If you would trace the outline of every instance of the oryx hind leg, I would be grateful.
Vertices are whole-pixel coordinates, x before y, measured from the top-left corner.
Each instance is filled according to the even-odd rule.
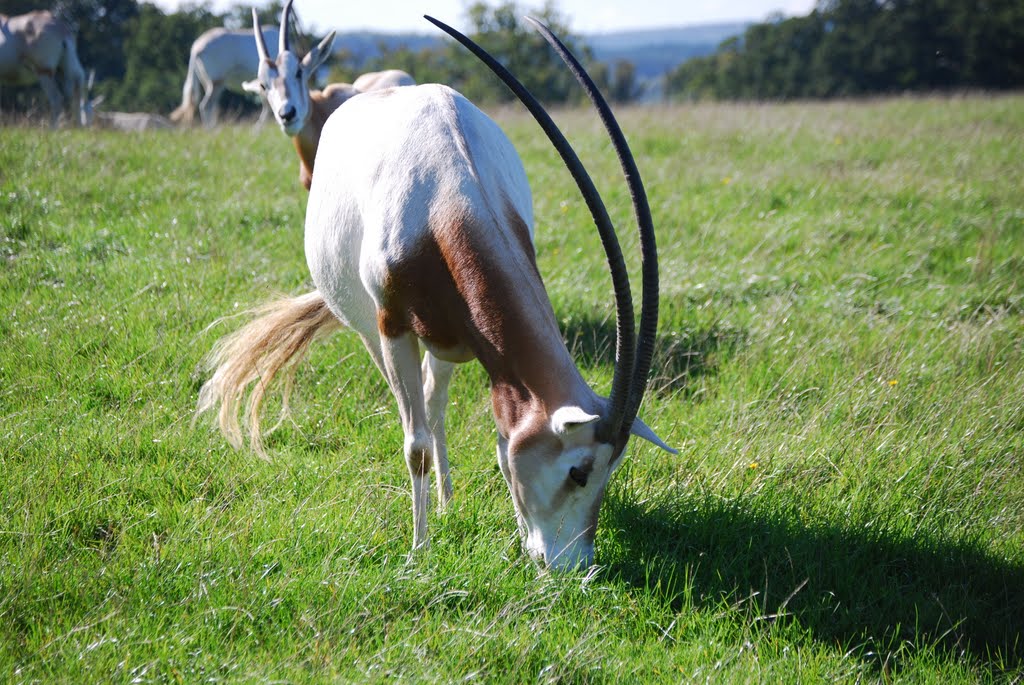
[[[224,89],[223,85],[217,82],[204,83],[205,90],[205,94],[199,105],[200,115],[204,127],[210,128],[216,125],[218,119],[217,102],[220,95]]]
[[[456,364],[439,359],[428,351],[424,357],[422,367],[424,396],[426,405],[426,414],[431,433],[434,456],[436,463],[436,483],[439,507],[442,511],[452,499],[452,488],[447,453],[445,427],[445,415],[448,402],[448,387]]]
[[[48,74],[39,74],[39,83],[47,97],[50,105],[51,121],[51,128],[56,128],[58,124],[59,118],[64,108],[64,98],[55,78]]]
[[[413,539],[413,550],[428,546],[427,514],[430,496],[430,471],[432,464],[433,441],[426,412],[420,363],[420,350],[418,340],[413,333],[409,332],[393,337],[380,334],[380,352],[381,368],[397,401],[404,434],[404,453],[412,484],[414,534]]]

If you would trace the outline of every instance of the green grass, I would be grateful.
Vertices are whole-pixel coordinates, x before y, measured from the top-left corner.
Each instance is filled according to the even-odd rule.
[[[729,105],[626,110],[620,116],[647,184],[659,237],[662,272],[661,343],[642,416],[682,452],[676,458],[635,442],[602,507],[595,571],[552,578],[520,553],[510,500],[496,466],[485,374],[473,364],[456,373],[448,422],[456,501],[444,515],[431,514],[432,549],[409,564],[411,510],[395,405],[354,335],[342,333],[318,345],[297,379],[292,418],[270,437],[271,463],[231,450],[206,420],[190,427],[203,353],[238,320],[211,323],[277,295],[309,289],[301,238],[305,199],[290,143],[273,128],[133,134],[0,128],[0,673],[13,682],[383,681],[594,682],[1020,682],[1024,661],[1024,97],[974,97],[756,106]],[[497,113],[524,158],[536,194],[538,259],[566,337],[587,378],[605,393],[612,373],[610,283],[586,208],[535,125],[519,112]],[[609,146],[590,112],[557,114],[596,179],[638,271],[627,196]]]

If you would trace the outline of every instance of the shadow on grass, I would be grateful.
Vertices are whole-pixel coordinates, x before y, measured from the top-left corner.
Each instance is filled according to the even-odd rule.
[[[736,503],[681,501],[638,505],[614,495],[602,513],[603,524],[624,532],[616,535],[614,557],[608,570],[611,577],[660,594],[678,610],[685,606],[721,608],[723,600],[738,607],[745,605],[755,623],[795,620],[817,640],[846,649],[889,673],[917,648],[928,646],[997,673],[1018,672],[1024,665],[1024,566],[998,559],[971,544],[923,539],[899,539],[881,524],[880,529],[852,530],[843,527],[800,523],[798,513],[773,518],[753,513]]]
[[[697,389],[694,383],[698,378],[716,375],[721,361],[743,343],[746,337],[744,333],[716,325],[704,329],[675,331],[659,330],[650,378],[649,391],[663,395],[679,395],[685,398],[692,397]],[[579,366],[613,366],[615,359],[615,327],[613,319],[591,315],[568,317],[560,323],[562,334],[573,357]]]

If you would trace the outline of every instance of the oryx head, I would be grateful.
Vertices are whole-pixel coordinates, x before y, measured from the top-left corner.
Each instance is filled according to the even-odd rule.
[[[292,0],[288,0],[283,8],[279,36],[279,47],[276,59],[270,59],[259,23],[256,9],[252,10],[253,15],[254,33],[259,59],[257,79],[243,83],[244,89],[264,97],[283,131],[290,136],[296,136],[308,120],[310,109],[309,83],[330,55],[335,35],[334,30],[301,59],[290,50],[288,31]]]
[[[642,255],[642,304],[638,327],[635,323],[628,274],[615,232],[602,200],[582,164],[545,109],[510,72],[470,39],[428,15],[427,19],[457,39],[498,75],[535,117],[561,156],[577,184],[598,228],[611,272],[616,302],[616,364],[609,398],[602,398],[588,388],[564,393],[573,399],[543,407],[522,406],[513,384],[506,398],[500,393],[492,397],[496,415],[511,411],[520,415],[511,431],[499,437],[498,462],[511,492],[527,552],[556,569],[574,568],[592,563],[598,514],[610,475],[620,465],[629,436],[633,434],[674,453],[637,415],[651,367],[658,317],[658,269],[654,229],[646,194],[632,155],[611,110],[586,71],[544,24],[528,18],[572,71],[598,111],[618,155],[628,185],[639,232]],[[566,382],[564,377],[552,382]]]
[[[621,464],[627,437],[630,433],[647,440],[667,451],[675,452],[637,417],[625,436],[614,437],[603,432],[609,429],[609,400],[594,396],[595,414],[575,405],[560,407],[550,414],[538,411],[537,422],[528,422],[509,438],[499,437],[498,452],[499,463],[512,497],[525,549],[530,556],[557,570],[585,567],[593,563],[598,514],[611,475]]]

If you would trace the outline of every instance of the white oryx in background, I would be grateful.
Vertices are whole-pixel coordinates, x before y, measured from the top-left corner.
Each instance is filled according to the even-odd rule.
[[[12,17],[0,15],[0,85],[29,85],[38,81],[49,101],[52,127],[56,127],[61,112],[67,108],[73,121],[79,125],[87,125],[90,117],[90,104],[86,95],[85,72],[77,56],[75,36],[67,24],[48,11],[35,11]]]
[[[171,121],[162,115],[142,112],[122,112],[95,110],[93,116],[92,124],[95,128],[128,132],[137,132],[161,129],[170,129],[174,127]]]
[[[427,516],[430,494],[430,468],[435,467],[441,506],[452,497],[444,427],[449,381],[456,363],[478,359],[488,373],[498,437],[498,463],[509,488],[526,550],[557,570],[591,564],[598,512],[610,475],[621,462],[630,433],[670,450],[636,415],[646,386],[657,325],[657,259],[649,208],[633,159],[608,107],[587,76],[579,76],[602,115],[624,167],[640,229],[644,284],[639,336],[635,336],[628,276],[613,227],[588,175],[541,106],[504,71],[566,161],[595,217],[612,271],[617,313],[616,365],[610,398],[597,395],[582,377],[564,343],[534,257],[532,196],[522,163],[508,138],[492,120],[452,88],[434,84],[362,93],[334,112],[324,128],[304,222],[306,257],[317,291],[267,304],[258,317],[217,344],[208,360],[213,373],[201,389],[197,413],[219,406],[219,425],[234,446],[243,443],[238,416],[243,402],[251,447],[261,454],[260,407],[269,385],[279,372],[289,380],[314,337],[344,325],[356,331],[396,397],[404,436],[404,456],[412,482],[413,550],[428,544]],[[580,74],[586,74],[570,55],[560,51]],[[487,55],[491,69],[503,70]]]
[[[242,82],[251,76],[260,59],[254,44],[253,30],[230,30],[223,28],[213,28],[200,35],[191,46],[187,75],[184,85],[181,105],[171,113],[170,118],[177,123],[192,124],[197,106],[204,126],[213,126],[217,119],[217,100],[224,89],[242,90]],[[262,29],[275,46],[278,40],[277,29],[272,26]],[[260,124],[267,118],[267,106],[262,102],[262,109],[259,119]]]
[[[257,79],[243,83],[243,89],[258,95],[270,109],[283,132],[292,138],[300,160],[300,181],[306,189],[310,188],[315,157],[323,127],[330,115],[347,100],[363,91],[378,90],[393,87],[415,85],[415,81],[406,72],[396,69],[362,74],[353,84],[333,83],[321,90],[310,90],[310,78],[319,70],[330,55],[335,35],[334,30],[301,59],[291,51],[288,37],[292,0],[288,0],[283,8],[279,33],[280,41],[276,58],[271,56],[259,26],[256,10],[252,10],[255,42],[259,58]]]

